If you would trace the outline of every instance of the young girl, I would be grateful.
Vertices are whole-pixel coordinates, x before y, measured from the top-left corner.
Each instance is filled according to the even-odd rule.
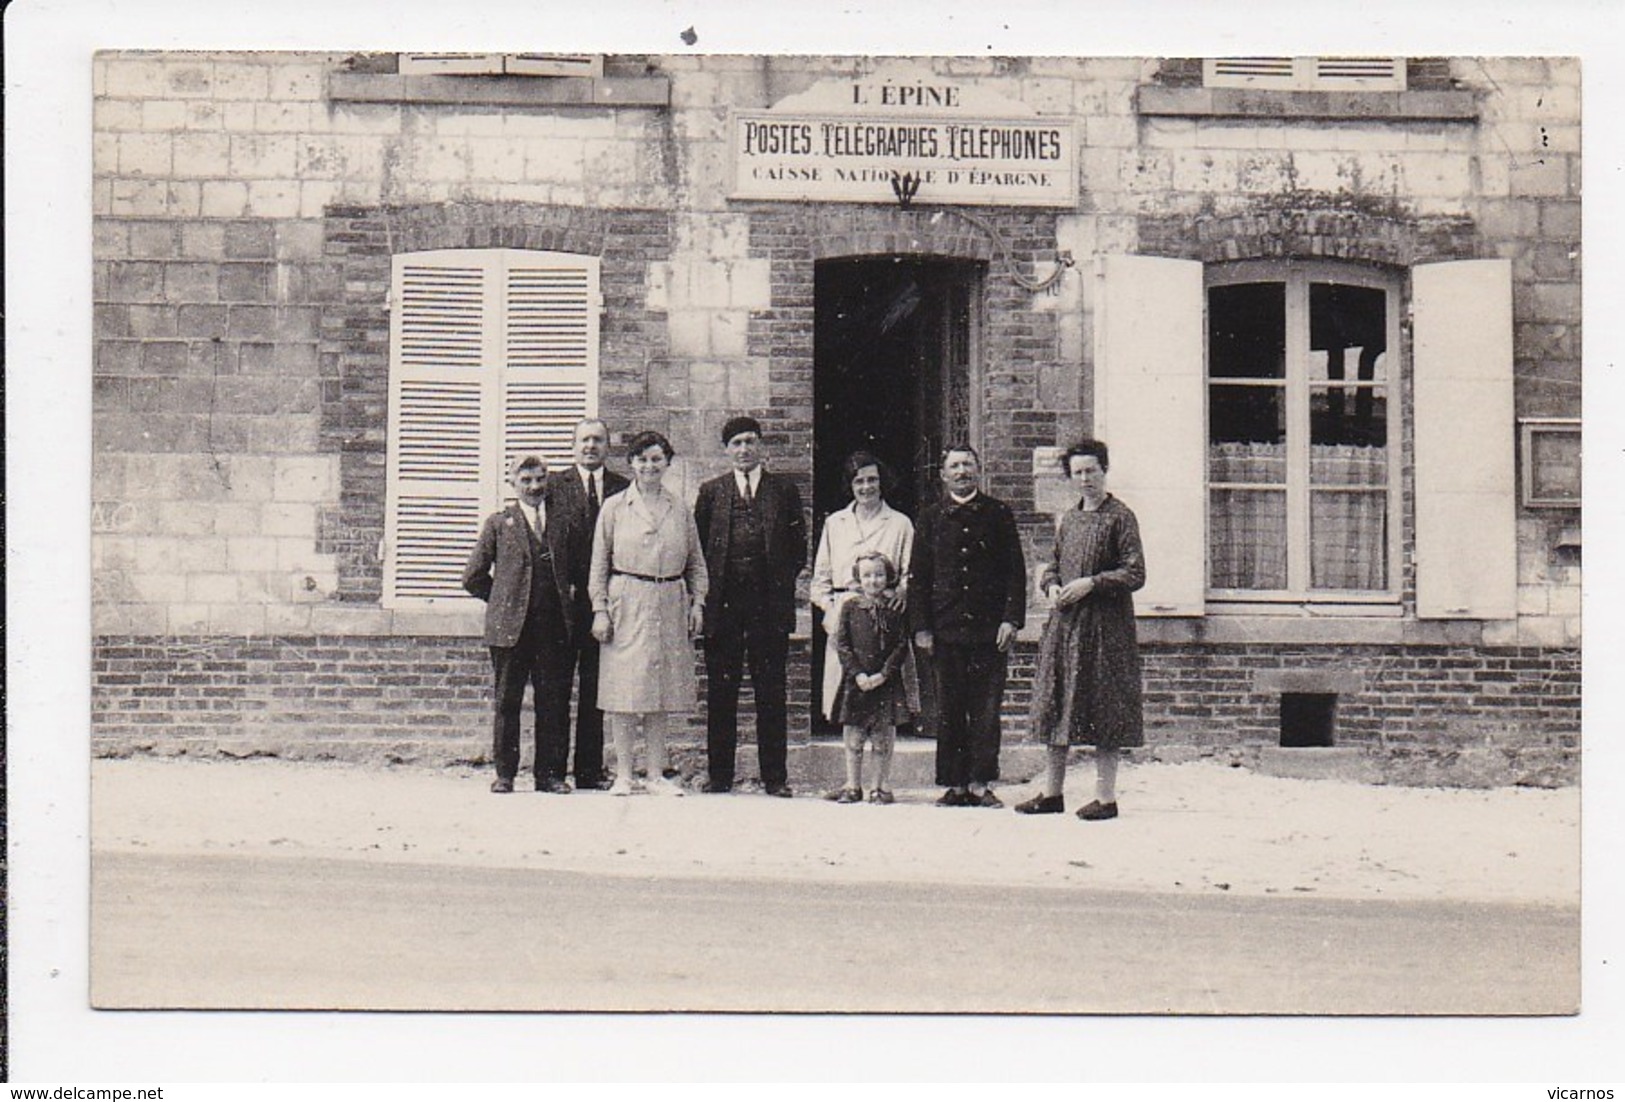
[[[877,805],[894,803],[889,781],[896,726],[910,715],[901,669],[907,650],[907,635],[902,613],[887,600],[887,593],[898,584],[898,569],[883,552],[873,551],[860,555],[853,563],[853,576],[860,592],[842,606],[834,640],[843,673],[832,716],[843,725],[847,785],[833,795],[835,802],[849,804],[863,801],[861,782],[863,746],[866,736],[873,745],[876,765],[875,783],[869,800]]]

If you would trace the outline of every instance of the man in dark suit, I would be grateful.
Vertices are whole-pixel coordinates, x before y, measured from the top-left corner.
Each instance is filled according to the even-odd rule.
[[[602,501],[626,488],[629,480],[605,467],[608,442],[606,423],[594,417],[578,422],[574,438],[575,464],[548,476],[545,499],[550,517],[567,519],[571,536],[570,559],[575,601],[572,623],[590,626],[592,619],[588,587],[593,535]],[[579,631],[572,636],[570,666],[579,673],[576,713],[573,775],[577,789],[607,788],[610,782],[604,774],[603,751],[604,723],[602,711],[596,706],[599,664],[599,645],[589,631]]]
[[[584,630],[576,615],[570,525],[565,517],[551,518],[545,502],[546,460],[534,454],[517,457],[508,477],[517,494],[517,501],[487,519],[463,572],[464,589],[487,603],[484,638],[490,650],[495,678],[493,753],[497,775],[490,788],[494,793],[512,793],[520,756],[520,713],[527,682],[533,687],[535,715],[534,779],[537,792],[564,794],[572,790],[564,778],[568,746],[568,709],[574,651],[572,641]]]
[[[1025,619],[1026,581],[1024,554],[1010,506],[979,491],[979,456],[969,445],[959,444],[944,451],[941,477],[947,493],[921,513],[913,549],[909,606],[917,648],[931,654],[936,679],[940,717],[937,735],[936,781],[947,789],[937,802],[941,806],[1002,807],[990,785],[999,775],[1000,715],[1007,673],[1007,653]]]
[[[769,795],[792,797],[787,774],[787,704],[786,665],[789,635],[795,624],[795,583],[807,560],[806,524],[800,493],[792,480],[764,470],[761,425],[751,416],[731,418],[723,427],[722,440],[734,470],[701,485],[695,507],[695,520],[712,581],[703,617],[707,674],[708,792],[726,792],[732,789],[737,742],[738,696],[747,659],[756,699],[756,732],[761,779]]]

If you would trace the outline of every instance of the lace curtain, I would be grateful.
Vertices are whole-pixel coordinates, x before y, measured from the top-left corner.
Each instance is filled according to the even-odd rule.
[[[1227,589],[1279,590],[1288,588],[1287,548],[1290,535],[1287,522],[1285,445],[1228,441],[1210,445],[1210,540],[1210,586]],[[1387,448],[1329,443],[1310,447],[1310,587],[1329,590],[1382,590],[1387,588]],[[1224,483],[1247,483],[1249,488],[1225,488]]]

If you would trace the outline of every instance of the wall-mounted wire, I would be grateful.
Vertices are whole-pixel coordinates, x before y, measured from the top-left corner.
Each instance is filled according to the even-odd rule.
[[[1075,261],[1070,252],[1062,251],[1058,253],[1054,270],[1040,280],[1028,276],[1018,270],[1011,250],[996,226],[981,216],[953,207],[941,207],[931,214],[931,223],[936,224],[944,214],[952,214],[974,225],[989,237],[997,249],[1007,273],[1016,284],[1029,292],[1038,293],[1046,290],[1057,282],[1067,271],[1075,266]]]

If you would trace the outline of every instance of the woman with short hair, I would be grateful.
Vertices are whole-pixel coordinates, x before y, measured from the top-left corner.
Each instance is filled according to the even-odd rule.
[[[1087,822],[1117,817],[1116,778],[1120,749],[1143,745],[1141,673],[1132,596],[1145,582],[1144,554],[1135,513],[1105,490],[1109,456],[1106,444],[1090,438],[1070,447],[1061,458],[1062,469],[1082,494],[1076,506],[1061,516],[1053,556],[1040,576],[1039,588],[1054,604],[1042,633],[1033,690],[1032,726],[1035,736],[1049,745],[1048,768],[1041,793],[1014,808],[1025,815],[1064,812],[1062,789],[1070,744],[1095,746],[1096,798],[1076,813]]]
[[[610,794],[624,796],[633,793],[634,732],[641,722],[648,747],[646,792],[682,796],[682,789],[663,776],[668,765],[665,736],[669,716],[687,717],[694,709],[698,693],[692,640],[701,630],[709,577],[692,512],[661,484],[675,452],[669,440],[659,432],[645,431],[634,436],[626,449],[634,480],[629,488],[604,500],[595,530],[589,588],[594,616],[591,632],[601,645],[598,703],[610,726],[617,758],[616,779]]]
[[[877,551],[885,555],[899,574],[897,584],[888,592],[887,603],[893,610],[905,609],[915,527],[909,517],[886,504],[885,493],[895,485],[891,469],[871,452],[862,449],[849,455],[843,464],[843,483],[852,499],[851,504],[829,515],[825,521],[816,552],[810,590],[811,603],[822,610],[827,637],[820,697],[822,713],[833,721],[835,698],[843,677],[834,639],[842,605],[858,591],[852,568],[860,556]],[[917,713],[919,706],[917,679],[911,653],[903,677],[910,707]]]

